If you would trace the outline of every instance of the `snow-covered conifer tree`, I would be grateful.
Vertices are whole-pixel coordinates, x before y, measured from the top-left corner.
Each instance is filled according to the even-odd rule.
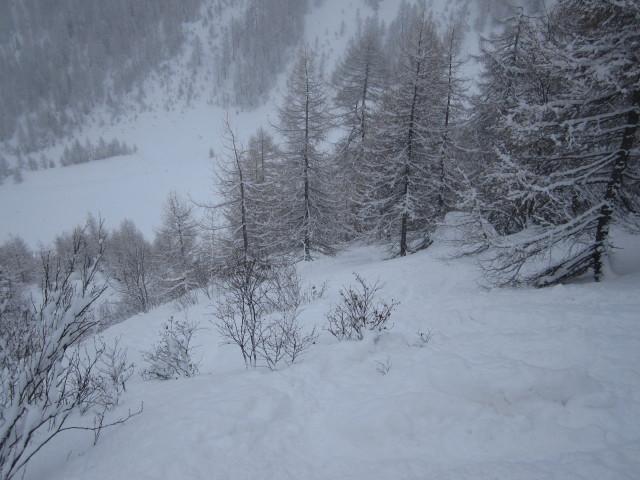
[[[445,74],[444,78],[446,97],[444,104],[444,115],[440,142],[438,146],[437,173],[437,205],[435,215],[436,219],[441,220],[447,212],[454,209],[455,202],[460,193],[462,180],[456,172],[459,162],[457,158],[464,149],[460,144],[461,130],[460,126],[465,119],[466,113],[463,107],[463,103],[466,97],[466,84],[460,73],[460,69],[464,62],[461,58],[462,24],[458,21],[450,25],[443,40],[443,47]]]
[[[370,117],[379,103],[386,85],[387,71],[383,48],[383,28],[377,18],[367,18],[362,29],[355,38],[351,39],[343,56],[338,60],[332,79],[335,90],[334,102],[339,112],[341,126],[347,131],[337,146],[337,155],[345,198],[343,199],[345,223],[357,231],[362,229],[357,223],[357,210],[364,194],[363,164],[365,160],[365,142],[368,134]]]
[[[324,143],[332,123],[327,89],[315,61],[316,55],[307,46],[299,51],[288,79],[288,91],[279,110],[278,132],[286,139],[282,151],[285,165],[281,172],[282,195],[279,208],[279,216],[281,223],[281,240],[289,251],[300,249],[305,260],[312,260],[312,252],[332,253],[331,245],[336,235],[337,227],[334,216],[336,205],[334,164],[326,152]]]
[[[263,256],[268,255],[277,251],[279,242],[278,237],[278,195],[281,189],[281,180],[286,177],[281,171],[283,167],[281,153],[271,134],[261,127],[249,138],[245,160],[247,177],[251,185],[247,202],[254,227],[251,233],[255,236],[254,245],[258,253]]]
[[[514,14],[502,20],[502,32],[498,35],[481,41],[481,62],[484,68],[479,83],[479,94],[474,98],[471,122],[475,131],[476,142],[474,160],[483,173],[474,187],[486,195],[484,199],[490,207],[489,218],[499,232],[512,233],[522,229],[530,222],[536,203],[531,196],[519,197],[509,195],[513,182],[517,183],[518,173],[510,159],[525,150],[536,151],[540,149],[542,139],[531,137],[526,144],[506,134],[512,126],[511,110],[522,101],[537,104],[544,102],[544,96],[553,86],[547,70],[539,68],[539,33],[534,20],[521,9],[517,9]]]
[[[197,226],[193,214],[193,207],[173,191],[168,197],[164,206],[162,218],[162,225],[158,228],[154,245],[157,267],[157,274],[164,290],[163,295],[168,299],[174,299],[187,293],[198,286],[196,279],[194,264],[196,260],[198,251],[197,236]]]
[[[404,44],[401,49],[402,55],[395,82],[385,94],[372,122],[368,154],[370,160],[366,170],[368,188],[363,207],[364,222],[377,234],[395,237],[394,243],[397,247],[397,253],[402,256],[408,254],[410,241],[428,241],[428,230],[434,221],[437,210],[438,180],[437,172],[438,146],[442,139],[446,96],[446,78],[441,45],[432,22],[423,11],[415,16]]]
[[[576,1],[561,0],[539,35],[539,46],[535,52],[537,78],[545,78],[544,87],[536,97],[523,95],[505,111],[502,135],[509,140],[498,151],[502,164],[508,166],[509,197],[523,205],[528,205],[529,233],[515,240],[505,239],[497,244],[495,257],[485,265],[491,280],[499,284],[530,283],[539,286],[557,283],[592,270],[597,282],[603,277],[603,258],[608,254],[610,225],[618,219],[637,221],[639,201],[638,188],[638,151],[635,138],[640,114],[640,70],[638,66],[640,35],[637,26],[640,16],[640,6],[635,2],[612,3],[602,0]]]

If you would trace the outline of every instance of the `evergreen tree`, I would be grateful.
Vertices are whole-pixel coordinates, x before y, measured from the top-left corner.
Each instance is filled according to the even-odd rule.
[[[227,232],[224,244],[224,256],[237,255],[239,250],[244,258],[255,258],[267,256],[277,251],[282,245],[277,214],[281,192],[276,191],[280,187],[278,149],[271,137],[262,127],[252,136],[246,149],[229,123],[228,117],[225,121],[223,136],[225,155],[217,164],[216,173],[218,190],[224,200],[219,205],[203,205],[213,215],[219,209],[225,220],[224,228]]]
[[[218,164],[218,186],[224,199],[223,206],[223,214],[229,229],[230,251],[240,250],[244,258],[251,257],[253,252],[253,236],[250,243],[250,231],[253,232],[254,226],[250,219],[249,202],[248,198],[251,194],[251,181],[248,175],[245,157],[246,153],[236,134],[232,129],[227,116],[224,125],[223,137],[227,153],[226,160]]]
[[[601,281],[603,274],[603,259],[609,252],[609,229],[616,216],[626,218],[631,214],[638,224],[640,209],[640,192],[637,138],[640,108],[640,5],[635,1],[610,2],[602,0],[581,1],[567,0],[560,2],[558,14],[561,19],[559,31],[570,32],[568,38],[563,38],[561,51],[569,61],[565,70],[568,77],[571,95],[566,98],[559,97],[563,108],[557,112],[561,116],[568,145],[581,144],[580,153],[585,160],[581,171],[592,170],[591,176],[564,171],[563,176],[572,178],[580,188],[581,194],[592,208],[597,210],[597,222],[595,232],[589,232],[591,241],[586,251],[592,255],[590,259],[581,259],[584,255],[576,255],[582,265],[572,265],[568,273],[572,275],[586,269],[588,265],[593,268],[595,281]],[[567,269],[562,265],[557,265],[548,273],[554,276]],[[570,147],[562,153],[571,158],[576,152]]]
[[[323,149],[327,135],[332,123],[327,90],[314,59],[316,55],[305,47],[299,52],[287,82],[288,90],[279,111],[278,131],[285,139],[282,153],[284,157],[284,167],[281,171],[282,194],[279,207],[280,237],[285,251],[301,249],[304,260],[312,260],[312,252],[331,253],[337,227],[334,216],[336,205],[334,195],[335,175],[331,159]]]
[[[548,70],[541,67],[539,60],[539,32],[533,19],[525,14],[522,9],[517,9],[513,15],[501,21],[502,31],[499,35],[481,41],[481,61],[483,68],[479,84],[479,93],[473,100],[474,106],[471,121],[475,134],[475,160],[483,170],[482,181],[474,185],[482,194],[490,210],[489,219],[501,233],[512,233],[525,228],[535,214],[534,209],[537,205],[531,195],[519,196],[510,194],[514,184],[518,184],[519,173],[510,159],[525,150],[536,151],[542,147],[540,138],[531,137],[527,144],[505,133],[513,128],[511,111],[523,101],[533,104],[542,104],[545,100],[545,96],[553,86],[547,74]]]
[[[332,82],[336,92],[333,100],[341,113],[341,125],[348,130],[348,137],[349,141],[361,140],[366,137],[370,114],[379,101],[384,89],[387,73],[382,43],[384,31],[383,27],[377,18],[367,18],[362,29],[355,38],[351,39],[344,54],[337,62],[332,78]]]
[[[386,92],[373,122],[368,144],[370,159],[366,174],[368,187],[363,210],[364,220],[377,235],[396,236],[397,253],[402,257],[408,253],[410,240],[428,241],[428,231],[436,219],[438,187],[437,179],[438,145],[442,140],[446,95],[445,72],[441,46],[433,25],[423,11],[414,18],[401,51],[402,55],[394,84]]]
[[[198,255],[197,232],[197,225],[193,216],[193,207],[173,191],[168,197],[164,206],[161,225],[157,230],[154,245],[157,272],[160,282],[163,287],[163,296],[167,299],[173,299],[189,293],[192,289],[198,287],[194,264]]]
[[[357,210],[365,191],[363,175],[363,167],[365,160],[365,145],[369,131],[369,122],[373,111],[379,104],[386,84],[387,72],[383,49],[383,28],[377,18],[367,18],[362,29],[355,38],[351,39],[342,58],[338,60],[332,79],[335,90],[334,102],[339,112],[341,125],[346,131],[346,135],[338,142],[337,151],[344,198],[345,224],[359,232],[362,228],[357,223],[358,214]]]
[[[441,136],[441,140],[438,146],[437,173],[437,202],[435,218],[439,220],[443,220],[446,213],[454,209],[462,187],[460,183],[464,181],[457,172],[460,163],[456,158],[467,149],[460,144],[461,132],[461,126],[465,119],[466,113],[463,104],[467,97],[465,93],[466,83],[459,72],[464,62],[461,58],[462,26],[461,22],[452,22],[443,40],[444,68],[445,68],[444,87],[446,98],[443,106],[444,110]]]
[[[535,51],[535,71],[548,81],[536,97],[523,95],[507,111],[503,134],[514,147],[501,153],[503,164],[509,166],[510,196],[523,204],[528,203],[529,233],[514,240],[505,238],[497,244],[494,257],[485,266],[493,283],[504,284],[526,283],[543,286],[561,282],[592,270],[596,281],[603,277],[603,260],[609,250],[609,227],[615,221],[622,219],[637,222],[640,202],[638,193],[638,150],[635,143],[640,111],[640,66],[640,33],[636,27],[640,18],[640,8],[636,2],[611,3],[604,0],[575,1],[562,0],[547,23],[542,25]]]
[[[272,136],[263,128],[259,128],[249,139],[246,155],[246,172],[251,186],[249,190],[248,204],[254,226],[253,233],[255,237],[254,244],[258,252],[263,256],[276,252],[278,244],[278,222],[277,215],[278,195],[281,190],[281,179],[287,178],[283,171],[282,156]]]

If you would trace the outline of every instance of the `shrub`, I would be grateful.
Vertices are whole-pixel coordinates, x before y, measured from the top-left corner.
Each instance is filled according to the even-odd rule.
[[[105,423],[105,413],[117,400],[117,392],[111,392],[108,400],[102,395],[108,380],[99,373],[99,366],[108,350],[104,343],[93,351],[82,343],[98,323],[93,314],[93,307],[106,288],[100,274],[104,243],[99,240],[97,252],[90,252],[87,228],[74,232],[67,250],[58,256],[43,249],[40,256],[41,288],[39,293],[32,292],[27,299],[18,298],[20,294],[0,272],[0,480],[9,480],[16,477],[38,451],[61,432],[72,429],[93,430],[95,441],[103,428],[122,423],[143,410],[131,413],[113,422]],[[76,411],[84,413],[90,410],[95,414],[93,427],[70,424]],[[104,231],[100,228],[97,238],[104,239]],[[116,348],[115,358],[120,358]]]
[[[193,336],[199,328],[197,323],[186,320],[182,321],[175,321],[171,316],[160,333],[161,339],[152,350],[143,353],[143,358],[150,365],[141,372],[145,379],[157,379],[161,380],[176,379],[180,377],[193,377],[198,371],[198,362],[193,361],[193,353],[195,348],[192,344]]]
[[[384,287],[378,280],[371,286],[358,274],[354,274],[356,279],[356,284],[340,290],[341,301],[327,314],[328,325],[327,330],[340,340],[362,340],[366,330],[379,333],[391,328],[388,324],[392,311],[400,303],[393,300],[389,302],[378,298],[378,292]]]
[[[234,257],[227,264],[223,272],[224,278],[220,289],[226,293],[219,300],[214,314],[216,326],[224,344],[235,344],[240,348],[246,367],[256,367],[260,364],[274,370],[279,362],[294,363],[315,340],[317,336],[314,329],[309,333],[304,333],[298,321],[301,306],[305,299],[318,295],[302,288],[300,280],[293,266],[276,266],[260,260]]]

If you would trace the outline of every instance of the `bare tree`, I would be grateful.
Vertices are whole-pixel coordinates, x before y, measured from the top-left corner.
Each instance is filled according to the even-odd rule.
[[[1,312],[1,324],[19,326],[26,331],[19,335],[3,335],[0,342],[0,403],[2,414],[0,418],[0,479],[8,480],[16,476],[20,471],[41,448],[62,431],[79,428],[97,432],[105,426],[103,409],[98,423],[91,427],[69,425],[70,416],[75,411],[81,409],[96,392],[95,383],[90,380],[96,364],[95,357],[82,365],[78,348],[81,341],[98,324],[92,313],[92,307],[105,290],[106,284],[101,278],[100,272],[105,242],[101,241],[96,255],[90,254],[85,229],[73,232],[69,251],[64,257],[56,256],[50,251],[42,251],[40,257],[42,273],[40,298],[32,297],[28,308],[20,309],[18,318],[4,308]],[[130,414],[111,424],[121,423],[135,414]],[[100,227],[98,234],[104,241],[104,230]]]
[[[215,324],[225,344],[234,344],[239,347],[247,368],[255,368],[262,364],[273,370],[281,360],[292,364],[316,339],[315,328],[309,333],[304,333],[298,322],[299,311],[305,295],[301,288],[299,278],[292,267],[274,265],[257,259],[246,259],[238,254],[227,262],[220,288],[225,293],[218,302],[214,315],[216,319]]]
[[[117,230],[113,231],[109,237],[109,250],[107,254],[107,269],[110,273],[112,286],[121,296],[120,304],[124,307],[122,313],[126,315],[141,312],[146,312],[157,303],[158,299],[156,290],[158,289],[157,281],[154,271],[155,267],[152,256],[152,246],[143,236],[132,221],[125,219]]]
[[[14,281],[24,284],[29,284],[35,281],[36,265],[37,263],[33,253],[26,243],[21,237],[13,235],[9,235],[8,239],[0,246],[0,265],[3,265]]]

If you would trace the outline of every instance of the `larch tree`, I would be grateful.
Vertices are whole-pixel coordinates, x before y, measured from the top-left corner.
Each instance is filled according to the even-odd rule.
[[[247,177],[250,182],[249,196],[247,202],[254,228],[251,233],[255,236],[254,246],[258,254],[263,257],[277,252],[279,243],[278,220],[278,195],[281,190],[282,179],[286,177],[281,171],[283,167],[281,152],[272,135],[261,126],[248,140],[245,161],[245,168]]]
[[[514,184],[518,184],[518,171],[511,160],[525,150],[536,151],[540,149],[542,139],[531,137],[527,145],[504,133],[513,127],[511,113],[523,100],[533,105],[542,103],[551,85],[545,69],[539,69],[539,50],[538,33],[534,19],[524,13],[523,9],[517,9],[514,14],[501,21],[502,31],[496,36],[482,40],[480,61],[483,67],[478,86],[480,91],[472,100],[473,107],[470,123],[475,131],[475,162],[482,171],[474,185],[483,195],[483,199],[487,206],[487,217],[500,233],[513,233],[525,228],[535,214],[534,210],[538,204],[531,195],[520,196],[511,194]]]
[[[580,2],[566,0],[559,4],[560,30],[571,32],[562,44],[567,60],[567,69],[572,94],[568,101],[561,101],[564,107],[560,112],[568,144],[582,144],[582,155],[588,159],[582,167],[597,171],[585,179],[579,176],[577,183],[584,189],[590,204],[597,208],[597,221],[595,232],[591,232],[591,258],[582,262],[593,268],[595,282],[603,278],[603,259],[609,252],[609,229],[614,220],[631,217],[638,223],[640,211],[639,169],[637,137],[640,111],[640,4],[632,0],[614,2],[599,0]],[[550,274],[565,270],[561,265]],[[594,190],[589,184],[600,186]],[[569,149],[568,155],[575,154]]]
[[[536,50],[536,71],[552,80],[536,102],[523,95],[508,111],[503,135],[521,147],[502,153],[504,164],[511,166],[510,196],[528,201],[531,222],[527,234],[513,239],[502,239],[496,242],[495,254],[485,266],[491,282],[502,285],[527,284],[543,286],[559,283],[591,271],[596,282],[603,278],[604,260],[610,249],[609,227],[615,222],[630,221],[637,225],[639,208],[637,131],[640,112],[640,32],[637,28],[640,17],[640,6],[633,1],[612,3],[604,0],[575,1],[560,1],[546,23],[540,22],[539,46]]]
[[[466,92],[466,82],[462,77],[460,71],[465,61],[461,58],[462,24],[458,21],[454,21],[448,29],[443,40],[444,68],[445,68],[444,89],[446,96],[443,107],[444,111],[442,122],[441,140],[438,146],[437,185],[438,190],[435,217],[439,220],[444,219],[445,214],[455,208],[456,198],[459,194],[461,180],[457,174],[458,164],[457,158],[466,148],[460,144],[460,127],[465,119],[466,113],[463,104],[467,97]]]
[[[388,74],[383,49],[383,28],[378,19],[369,17],[365,21],[362,30],[358,32],[357,36],[351,39],[344,54],[338,61],[332,76],[332,82],[335,90],[334,103],[337,107],[340,125],[345,131],[345,136],[337,143],[337,156],[342,185],[345,223],[357,232],[363,230],[357,221],[358,216],[357,211],[364,193],[363,165],[365,161],[365,146],[369,129],[370,118],[374,110],[379,104],[385,87]]]
[[[276,128],[285,140],[282,150],[284,160],[281,172],[282,192],[279,208],[279,215],[281,223],[281,240],[289,251],[300,249],[305,260],[312,260],[312,252],[332,253],[337,226],[334,217],[336,208],[335,169],[331,157],[325,152],[325,142],[333,120],[331,114],[327,88],[314,59],[316,55],[307,46],[299,51],[288,78],[287,93],[279,110],[279,123]]]
[[[209,210],[220,210],[224,220],[223,255],[227,256],[240,254],[246,259],[264,257],[276,251],[280,242],[277,218],[277,190],[279,186],[277,175],[278,149],[271,136],[261,127],[249,140],[247,149],[231,126],[227,117],[224,123],[223,140],[225,153],[218,163],[215,172],[217,188],[224,201],[216,205],[203,205]]]
[[[198,286],[194,263],[197,259],[198,249],[197,236],[198,232],[193,213],[193,207],[173,191],[168,197],[163,209],[161,226],[157,229],[154,247],[158,277],[163,289],[163,296],[167,299],[174,299],[188,293]]]
[[[377,235],[395,237],[396,253],[403,257],[410,251],[410,242],[428,243],[428,232],[435,219],[438,193],[437,178],[438,144],[441,140],[445,98],[445,72],[441,45],[432,22],[425,14],[424,9],[415,16],[405,41],[400,50],[402,54],[394,83],[386,92],[372,122],[370,140],[367,144],[368,163],[366,170],[368,188],[362,209],[363,221]]]
[[[219,162],[217,171],[218,187],[224,199],[222,210],[228,229],[229,250],[233,251],[240,250],[244,259],[252,256],[253,241],[250,242],[250,231],[253,231],[253,224],[250,224],[250,216],[249,197],[251,193],[251,181],[245,159],[246,152],[236,133],[231,127],[228,117],[225,117],[222,137],[226,153],[224,158]]]

